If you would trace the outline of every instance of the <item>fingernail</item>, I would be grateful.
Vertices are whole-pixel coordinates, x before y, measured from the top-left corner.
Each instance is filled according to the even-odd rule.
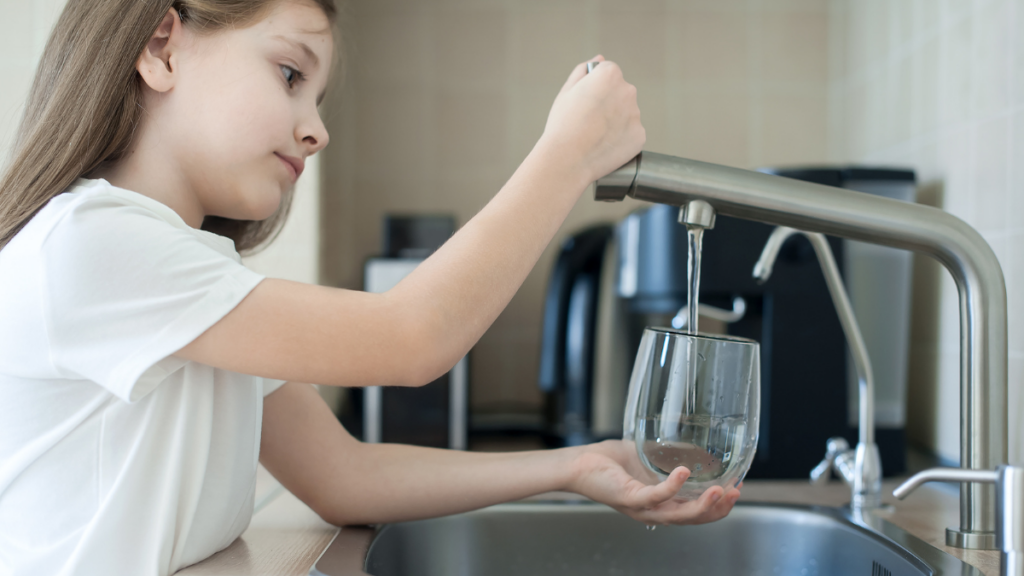
[[[711,498],[712,502],[716,502],[721,499],[721,494],[719,493],[714,493]]]

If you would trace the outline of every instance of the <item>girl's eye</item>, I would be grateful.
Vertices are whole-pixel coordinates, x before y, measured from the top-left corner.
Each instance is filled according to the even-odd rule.
[[[302,79],[303,75],[300,71],[296,69],[286,65],[279,65],[284,75],[285,79],[289,86],[289,87],[293,87],[295,83]]]

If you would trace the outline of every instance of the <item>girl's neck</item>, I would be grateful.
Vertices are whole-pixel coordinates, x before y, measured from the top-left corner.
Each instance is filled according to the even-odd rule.
[[[202,204],[182,171],[174,160],[167,158],[166,147],[153,146],[143,130],[138,139],[126,155],[116,163],[101,167],[92,173],[90,177],[103,178],[115,186],[142,194],[166,205],[176,212],[189,226],[197,229],[201,227],[205,214]]]

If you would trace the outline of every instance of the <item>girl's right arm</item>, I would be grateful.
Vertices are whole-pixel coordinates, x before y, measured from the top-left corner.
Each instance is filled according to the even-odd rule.
[[[263,280],[233,311],[178,353],[180,357],[229,370],[283,380],[342,386],[391,385],[422,386],[446,372],[465,354],[504,309],[587,186],[628,161],[640,151],[645,139],[634,87],[624,81],[619,67],[608,61],[587,75],[585,64],[577,65],[555,100],[542,137],[500,192],[446,243],[389,292],[376,294],[270,279]]]

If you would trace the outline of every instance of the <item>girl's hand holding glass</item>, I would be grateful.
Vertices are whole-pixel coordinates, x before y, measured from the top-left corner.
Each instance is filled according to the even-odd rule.
[[[727,515],[740,496],[739,486],[727,490],[717,486],[708,489],[695,499],[684,499],[678,495],[691,475],[688,469],[681,466],[674,469],[663,481],[641,463],[632,442],[619,440],[610,440],[582,447],[573,464],[573,480],[568,489],[611,507],[620,512],[648,525],[669,524],[701,524],[715,521]]]

